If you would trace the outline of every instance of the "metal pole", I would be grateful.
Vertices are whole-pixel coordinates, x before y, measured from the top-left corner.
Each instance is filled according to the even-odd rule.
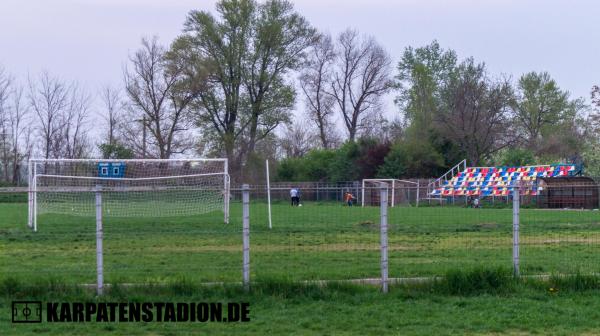
[[[224,223],[227,224],[229,223],[230,197],[230,178],[228,172],[228,160],[227,158],[224,162]]]
[[[362,184],[361,199],[361,206],[364,207],[365,203],[365,182],[363,178]]]
[[[33,175],[32,177],[33,171],[32,166],[33,162],[30,160],[28,163],[28,227],[32,229],[33,227],[33,220],[32,216],[33,212],[33,194],[32,196],[33,188],[32,183],[33,179]]]
[[[387,219],[388,197],[388,183],[382,183],[380,189],[380,238],[381,260],[381,275],[382,291],[386,294],[388,291],[388,238],[387,234],[388,226]]]
[[[97,272],[97,294],[102,296],[103,292],[103,234],[102,211],[102,197],[101,192],[102,186],[97,184],[96,188],[96,192],[95,196],[96,200],[96,250]]]
[[[391,199],[391,207],[394,207],[395,203],[395,191],[396,187],[395,184],[395,180],[392,180],[392,184]],[[387,197],[386,200],[387,202]]]
[[[516,278],[520,275],[519,266],[519,258],[520,254],[519,247],[520,210],[520,198],[519,187],[515,186],[513,189],[513,273]]]
[[[429,182],[427,186],[427,195],[426,193],[427,197],[429,206],[431,203],[431,197],[432,199],[431,195],[432,189],[430,187],[431,182]],[[442,195],[440,191],[440,196],[439,196],[441,200]]]
[[[420,188],[420,182],[421,181],[417,180],[417,184],[416,201],[416,207],[419,207]]]
[[[37,232],[37,175],[37,167],[35,164],[33,167],[33,201],[32,199],[33,207],[32,211],[33,221],[33,228],[34,232]]]
[[[270,161],[266,160],[266,170],[267,188],[268,208],[268,223],[269,229],[272,229],[272,225],[271,206],[271,202],[270,183],[269,166],[269,162]],[[318,192],[317,190],[317,194],[318,196]]]
[[[250,281],[250,244],[249,237],[250,233],[249,202],[249,185],[244,183],[242,187],[243,219],[243,286],[246,291],[250,290],[249,289]]]

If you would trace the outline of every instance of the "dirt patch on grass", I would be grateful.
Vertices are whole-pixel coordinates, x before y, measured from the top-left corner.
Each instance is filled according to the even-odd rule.
[[[353,226],[361,229],[374,230],[379,230],[379,224],[369,220],[365,220],[367,221],[363,221],[359,222]]]
[[[377,251],[381,250],[379,244],[354,244],[333,243],[329,244],[310,244],[296,245],[292,244],[288,245],[255,245],[251,247],[251,252],[327,252],[335,252],[346,251],[344,252]],[[168,252],[174,252],[178,253],[189,252],[241,252],[241,246],[192,246],[186,247],[167,246],[163,247],[153,247],[145,249],[145,251]],[[389,251],[412,251],[421,250],[422,246],[391,245],[387,247]]]
[[[500,226],[496,223],[490,222],[492,223],[479,223],[474,225],[474,228],[478,230],[491,230],[496,229]]]
[[[547,239],[540,241],[526,241],[527,244],[532,245],[555,244],[568,243],[572,243],[595,244],[600,244],[600,239],[598,238],[582,238],[584,237],[579,238],[575,237],[576,238],[565,238],[551,239]]]

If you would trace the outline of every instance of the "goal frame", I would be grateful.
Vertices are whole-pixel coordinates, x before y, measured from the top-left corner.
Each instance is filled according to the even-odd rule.
[[[37,176],[38,176],[36,164],[64,162],[83,163],[89,162],[116,163],[154,163],[185,162],[223,162],[223,172],[216,174],[223,174],[223,180],[224,200],[223,205],[224,219],[224,223],[229,223],[230,193],[230,178],[228,170],[228,159],[224,158],[197,158],[165,159],[51,159],[33,158],[28,161],[28,227],[37,233]],[[128,180],[142,180],[150,178],[109,178],[112,180],[117,180],[121,179]],[[94,179],[103,179],[98,177],[94,177]],[[149,179],[155,179],[155,177]]]
[[[361,206],[364,207],[365,205],[365,182],[375,182],[388,183],[391,188],[391,207],[395,207],[395,196],[396,182],[406,183],[411,184],[416,186],[416,207],[420,206],[419,205],[419,191],[420,187],[419,182],[408,181],[408,180],[384,178],[384,179],[362,179],[361,198]]]

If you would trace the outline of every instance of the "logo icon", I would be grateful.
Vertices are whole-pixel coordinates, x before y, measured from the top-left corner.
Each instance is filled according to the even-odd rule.
[[[12,323],[42,323],[42,301],[12,301]]]

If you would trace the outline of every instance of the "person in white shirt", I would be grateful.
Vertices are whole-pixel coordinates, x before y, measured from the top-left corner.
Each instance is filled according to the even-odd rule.
[[[291,203],[292,206],[298,206],[300,201],[299,200],[299,193],[298,189],[294,188],[293,187],[290,191]]]

